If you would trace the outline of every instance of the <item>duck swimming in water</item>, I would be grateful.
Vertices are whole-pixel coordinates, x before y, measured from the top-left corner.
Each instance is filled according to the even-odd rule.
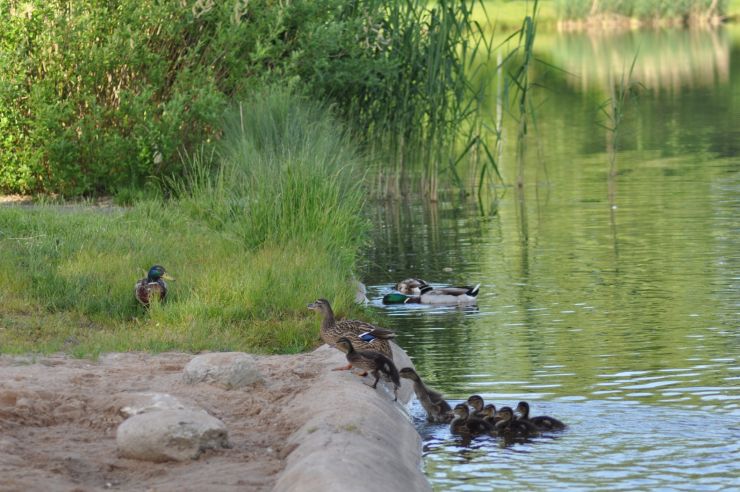
[[[455,417],[450,426],[450,431],[455,434],[468,435],[473,435],[488,434],[492,432],[493,428],[489,423],[477,417],[470,415],[468,406],[464,403],[455,405],[454,410]]]
[[[517,406],[516,410],[520,415],[519,420],[531,422],[534,425],[541,430],[563,430],[566,426],[563,422],[555,418],[547,416],[543,416],[529,417],[530,408],[528,403],[524,401],[520,401]]]
[[[511,407],[505,406],[498,410],[497,414],[500,419],[495,425],[495,431],[497,435],[506,439],[525,438],[539,435],[539,430],[535,425],[528,421],[524,420],[517,420]]]
[[[413,368],[409,367],[405,367],[399,371],[400,377],[410,379],[414,385],[414,391],[422,406],[425,410],[427,414],[427,419],[429,422],[442,423],[450,422],[454,416],[450,406],[441,394],[427,387]]]
[[[423,280],[415,278],[408,278],[397,283],[395,287],[397,291],[403,294],[410,295],[418,295],[421,293],[421,289],[428,286],[427,282]]]
[[[484,402],[483,398],[479,395],[475,394],[470,396],[467,400],[467,402],[473,409],[472,415],[479,418],[483,418],[487,415],[484,412]]]
[[[383,297],[382,304],[405,304],[416,303],[436,305],[448,305],[471,304],[476,302],[479,291],[480,283],[474,287],[465,286],[463,287],[443,287],[435,288],[428,285],[421,288],[419,294],[410,295],[397,292],[387,294]]]

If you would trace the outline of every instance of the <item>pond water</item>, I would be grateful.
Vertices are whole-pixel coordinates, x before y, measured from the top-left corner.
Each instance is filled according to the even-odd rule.
[[[573,75],[543,73],[547,89],[538,110],[536,135],[530,138],[523,191],[508,188],[498,195],[496,213],[481,216],[477,203],[444,197],[435,205],[411,198],[399,204],[381,203],[371,209],[374,230],[363,273],[371,304],[381,323],[398,332],[398,343],[408,351],[425,381],[455,403],[477,393],[499,406],[528,399],[535,414],[554,415],[570,425],[566,431],[507,446],[492,437],[480,437],[467,444],[449,433],[446,425],[427,425],[418,404],[411,413],[424,440],[425,472],[436,490],[545,489],[634,490],[726,490],[740,488],[740,159],[740,47],[736,30],[630,33],[609,38],[580,35],[551,35],[539,56]],[[414,275],[435,284],[481,284],[478,303],[471,307],[383,306],[380,299],[396,281]],[[638,46],[640,53],[634,75],[645,87],[627,109],[620,136],[615,178],[609,179],[610,158],[597,107],[608,97],[608,80],[630,63]],[[513,162],[502,161],[502,173],[509,184],[517,174]]]

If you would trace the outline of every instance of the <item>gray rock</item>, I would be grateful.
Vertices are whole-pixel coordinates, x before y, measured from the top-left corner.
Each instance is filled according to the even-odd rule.
[[[224,423],[202,411],[178,410],[160,410],[136,415],[129,418],[119,425],[116,436],[116,442],[120,457],[156,462],[169,461],[183,461],[197,458],[204,449],[219,449],[229,447],[227,430]]]
[[[164,410],[181,410],[202,411],[204,410],[194,405],[186,404],[170,394],[153,392],[140,392],[136,393],[120,393],[114,397],[115,404],[120,407],[119,413],[126,418],[146,412]]]
[[[255,358],[251,355],[239,352],[226,352],[203,354],[195,357],[187,364],[184,370],[184,381],[191,384],[205,382],[218,385],[228,389],[233,389],[253,384],[263,379],[257,368]]]
[[[393,402],[392,393],[384,395],[362,384],[348,371],[329,371],[328,367],[335,367],[345,361],[344,354],[333,348],[322,346],[313,353],[325,358],[327,369],[319,375],[319,382],[312,385],[293,402],[295,418],[303,424],[286,440],[286,447],[290,450],[285,466],[278,476],[273,492],[315,492],[337,491],[368,492],[402,491],[407,492],[428,492],[432,490],[421,468],[421,438],[402,407],[414,397],[411,381],[403,378],[397,402]],[[414,367],[407,354],[393,343],[394,362],[400,367]],[[378,388],[391,386],[384,382]]]

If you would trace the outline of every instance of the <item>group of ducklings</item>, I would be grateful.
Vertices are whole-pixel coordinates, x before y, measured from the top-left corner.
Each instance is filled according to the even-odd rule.
[[[506,439],[528,438],[539,435],[543,432],[561,430],[565,428],[565,423],[553,417],[545,416],[530,417],[529,403],[520,400],[514,411],[510,406],[504,406],[498,409],[492,404],[484,404],[483,398],[479,395],[473,395],[468,398],[467,403],[461,403],[456,405],[453,410],[454,416],[451,421],[450,428],[452,433],[471,436],[486,434],[502,437]],[[472,407],[472,411],[468,406]]]
[[[504,406],[497,410],[494,404],[486,404],[480,395],[473,395],[468,398],[467,403],[459,403],[453,409],[440,393],[433,390],[426,386],[418,374],[411,368],[404,368],[400,370],[401,377],[407,378],[413,381],[415,393],[426,413],[428,421],[434,423],[450,423],[450,429],[452,433],[467,436],[472,436],[484,434],[497,435],[506,438],[524,438],[538,435],[545,431],[551,431],[565,429],[565,424],[556,418],[545,416],[530,417],[529,403],[520,400],[516,408],[517,416],[510,406]]]

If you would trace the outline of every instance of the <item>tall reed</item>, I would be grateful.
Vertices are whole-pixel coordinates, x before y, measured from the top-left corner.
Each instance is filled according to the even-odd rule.
[[[349,111],[368,135],[371,151],[393,161],[393,176],[386,184],[385,194],[399,194],[400,178],[413,166],[420,165],[422,173],[421,186],[423,194],[433,200],[437,198],[439,174],[456,175],[456,165],[464,155],[473,155],[477,151],[487,159],[492,155],[481,148],[485,141],[478,133],[482,128],[479,120],[486,87],[475,83],[481,60],[490,57],[492,37],[472,16],[473,7],[485,9],[482,0],[442,0],[432,3],[421,0],[369,0],[363,3],[368,10],[380,13],[370,27],[383,35],[377,43],[376,56],[393,69],[377,84],[368,84],[355,94]],[[465,142],[458,146],[461,137]]]

